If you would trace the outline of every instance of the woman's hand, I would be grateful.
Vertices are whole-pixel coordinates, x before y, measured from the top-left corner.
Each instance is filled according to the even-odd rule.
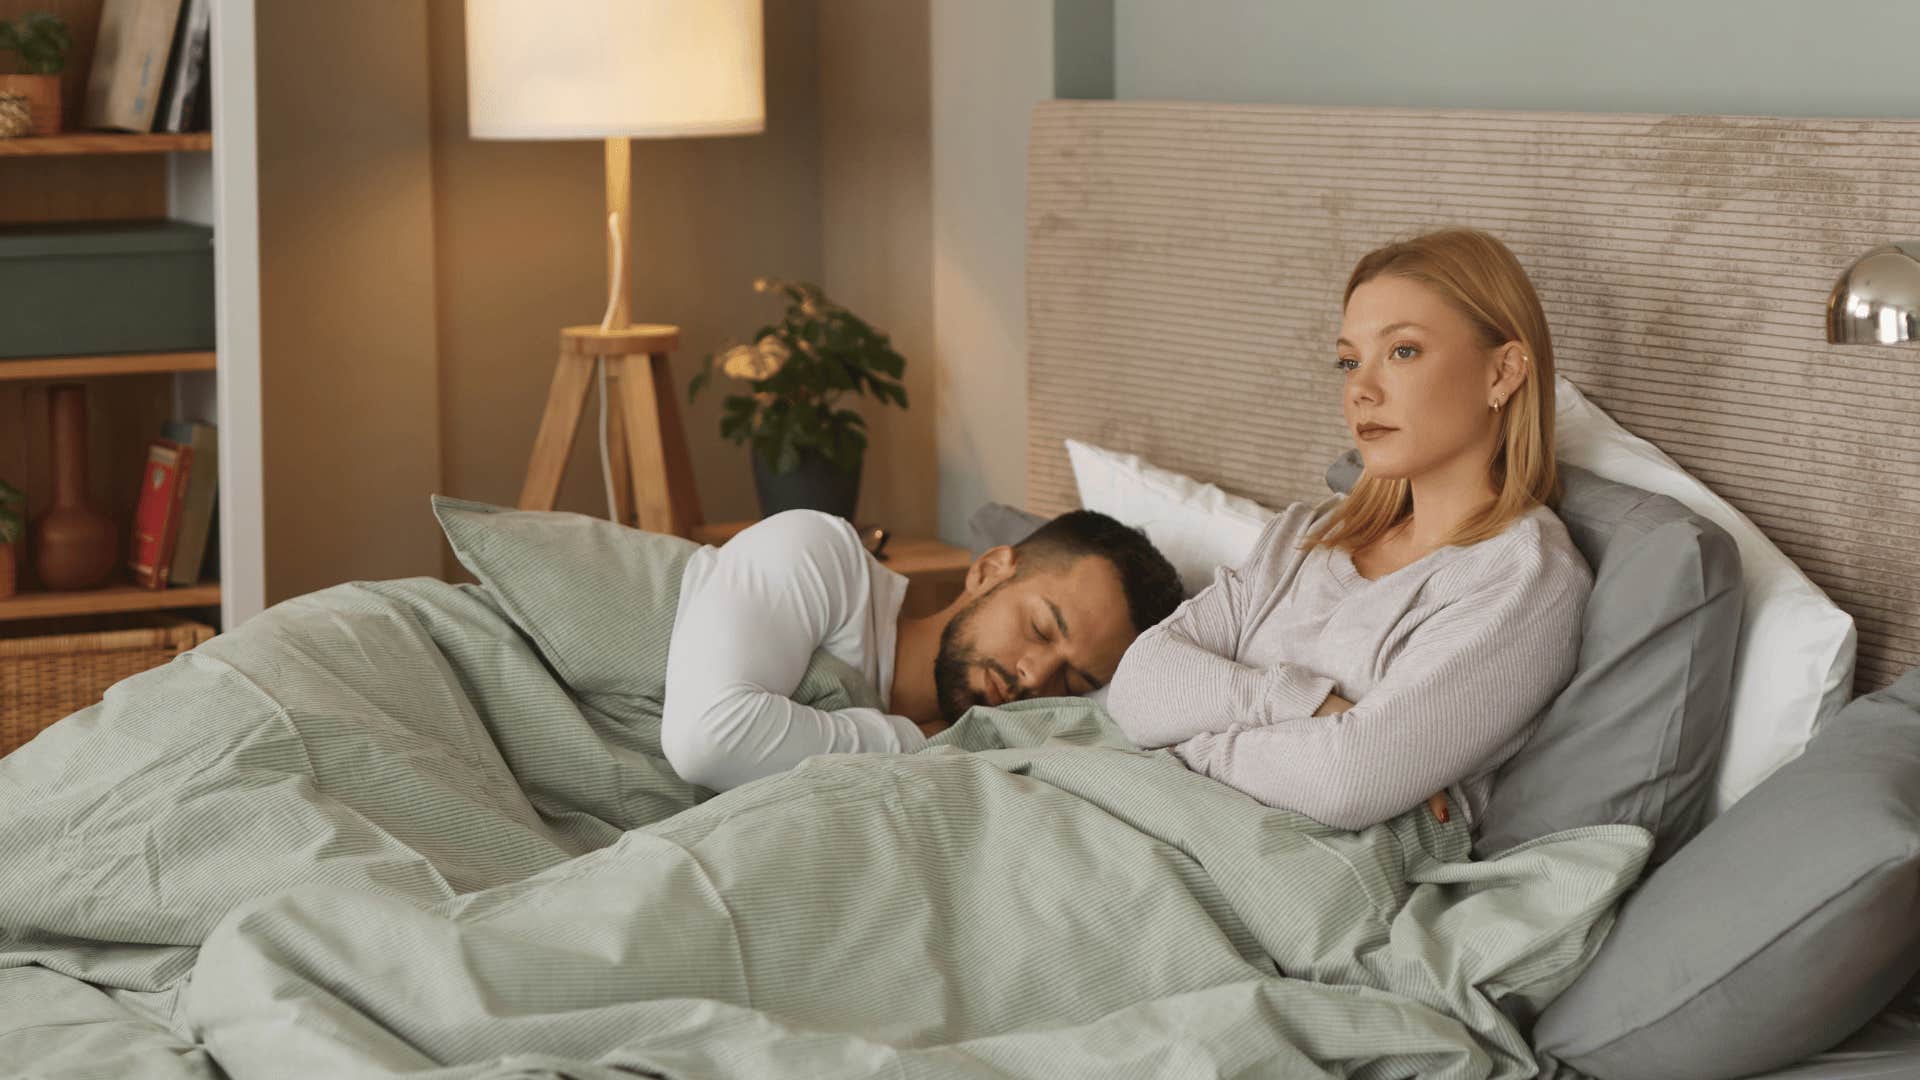
[[[1446,823],[1450,818],[1449,807],[1445,789],[1429,797],[1426,804],[1436,821]],[[1332,715],[1350,710],[1354,704],[1336,694],[1330,693],[1319,709],[1315,713],[1315,717]]]
[[[1329,693],[1326,699],[1313,715],[1317,717],[1332,715],[1347,711],[1353,708],[1354,703],[1345,699],[1334,693]]]

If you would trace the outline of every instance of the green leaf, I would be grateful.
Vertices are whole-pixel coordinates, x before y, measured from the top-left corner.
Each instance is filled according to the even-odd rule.
[[[801,354],[796,351],[782,368],[773,375],[752,384],[758,390],[772,392],[784,397],[804,396],[813,392],[809,377],[809,370]]]
[[[824,380],[829,387],[836,390],[858,391],[863,374],[858,368],[839,358],[834,358],[824,363],[822,374]]]
[[[751,396],[733,395],[724,400],[720,425],[722,436],[737,444],[743,442],[752,434],[754,417],[758,403]]]
[[[0,506],[15,504],[25,505],[26,496],[24,492],[3,480],[0,480]]]
[[[711,381],[713,371],[710,358],[708,364],[693,376],[689,383],[688,398],[690,404],[697,396]]]
[[[845,472],[857,472],[861,466],[866,446],[866,439],[861,433],[851,430],[844,430],[831,460]]]
[[[71,47],[71,37],[63,18],[46,13],[33,13],[25,16],[11,27],[11,42],[7,47],[19,53],[33,74],[59,74],[64,67],[66,57]]]

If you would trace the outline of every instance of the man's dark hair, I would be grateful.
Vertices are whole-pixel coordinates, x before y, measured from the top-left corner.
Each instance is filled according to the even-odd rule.
[[[1177,570],[1141,531],[1098,511],[1076,510],[1056,516],[1013,547],[1019,557],[1016,572],[1020,576],[1037,569],[1062,565],[1090,555],[1104,558],[1118,571],[1135,631],[1140,633],[1164,620],[1185,598]]]

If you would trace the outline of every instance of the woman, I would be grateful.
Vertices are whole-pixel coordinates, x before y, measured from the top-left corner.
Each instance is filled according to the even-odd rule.
[[[1111,681],[1108,708],[1122,729],[1141,747],[1171,746],[1181,761],[1270,805],[1296,810],[1335,827],[1361,829],[1431,800],[1442,819],[1447,795],[1477,833],[1495,769],[1520,747],[1532,723],[1573,674],[1591,574],[1552,509],[1559,496],[1552,446],[1553,350],[1543,311],[1523,268],[1504,244],[1480,230],[1449,229],[1381,248],[1362,258],[1349,277],[1335,364],[1342,373],[1344,417],[1365,467],[1349,496],[1314,508],[1297,502],[1270,522],[1243,565],[1218,571],[1212,584],[1134,642]]]

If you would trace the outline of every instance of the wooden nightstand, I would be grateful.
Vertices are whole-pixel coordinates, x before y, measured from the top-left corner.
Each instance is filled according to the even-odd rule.
[[[964,586],[965,575],[974,558],[969,551],[934,539],[896,536],[888,540],[882,565],[909,578],[909,588],[901,613],[909,617],[922,617],[939,611],[960,594]],[[719,545],[754,522],[742,521],[694,526],[690,538],[701,544]]]

